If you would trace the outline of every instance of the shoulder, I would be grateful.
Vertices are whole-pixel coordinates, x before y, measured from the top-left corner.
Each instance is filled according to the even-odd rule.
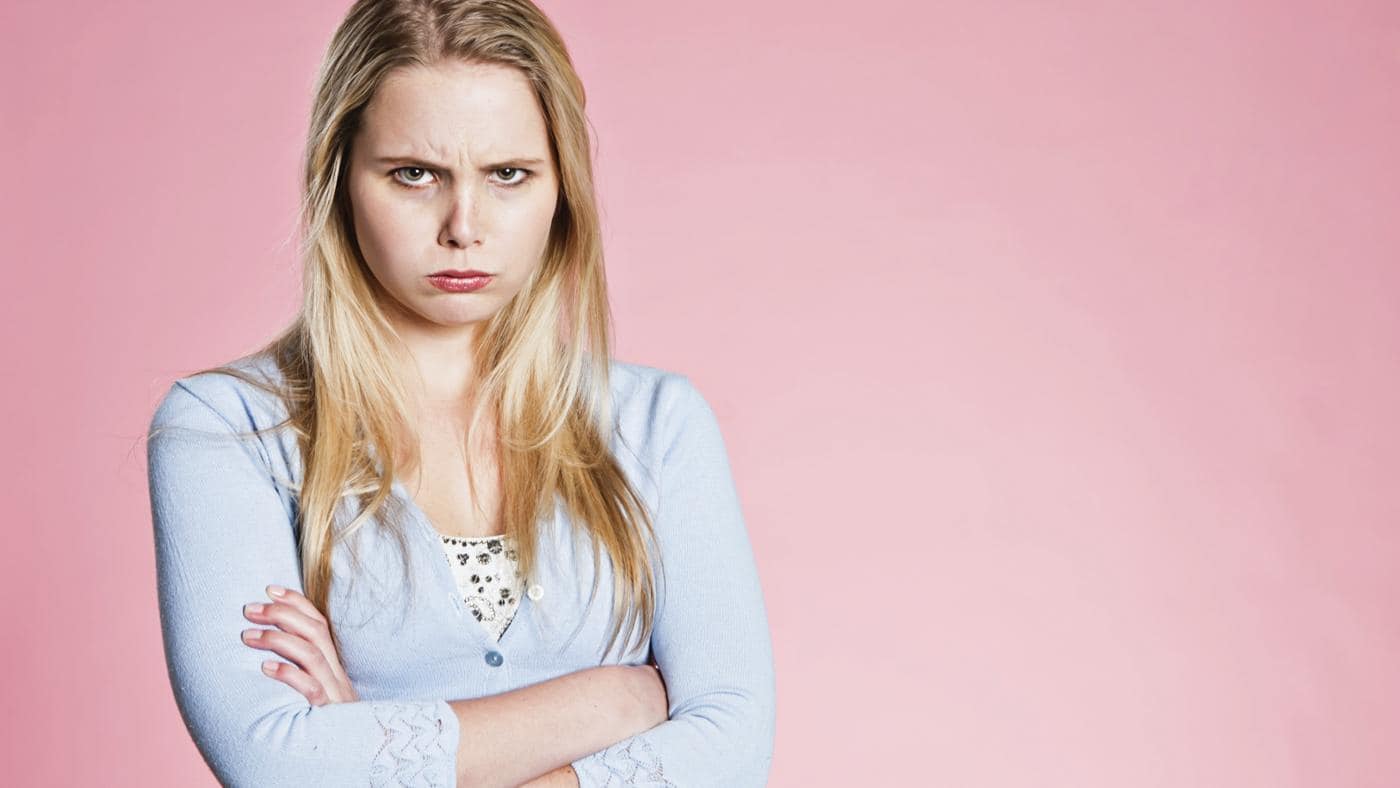
[[[283,382],[281,373],[270,354],[259,352],[234,359],[217,366],[245,375],[256,383],[215,368],[180,377],[170,384],[157,406],[152,417],[152,428],[168,426],[201,426],[219,429],[246,430],[265,428],[280,421],[286,413],[280,396],[261,387],[268,386],[274,389]]]
[[[610,369],[618,428],[624,441],[652,458],[652,464],[665,465],[680,456],[695,455],[697,451],[724,450],[724,442],[717,416],[706,396],[689,375],[671,369],[613,360]]]
[[[677,371],[654,366],[614,359],[610,365],[611,388],[617,411],[624,417],[641,418],[655,431],[698,409],[708,411],[708,403],[689,376]]]

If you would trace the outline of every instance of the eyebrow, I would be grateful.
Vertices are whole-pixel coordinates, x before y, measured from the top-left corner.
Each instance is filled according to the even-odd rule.
[[[410,156],[388,156],[375,159],[376,164],[383,165],[391,164],[408,165],[423,165],[430,169],[450,171],[450,167],[418,157]],[[509,167],[520,167],[541,165],[545,163],[545,159],[535,158],[521,158],[517,157],[485,165],[482,169],[487,170]]]

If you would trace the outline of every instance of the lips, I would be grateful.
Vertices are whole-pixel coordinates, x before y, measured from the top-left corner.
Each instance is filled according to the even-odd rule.
[[[444,276],[458,278],[466,278],[482,276],[489,276],[490,274],[473,269],[464,270],[446,269],[431,274],[428,276]]]

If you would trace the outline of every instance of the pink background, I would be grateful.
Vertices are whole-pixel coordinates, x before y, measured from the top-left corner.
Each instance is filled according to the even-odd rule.
[[[762,3],[553,2],[543,4],[565,33],[587,86],[594,126],[621,358],[689,373],[721,416],[761,569],[778,657],[778,736],[771,785],[1392,786],[1400,783],[1400,503],[1397,498],[1400,382],[1400,11],[1394,3]],[[214,785],[179,719],[163,665],[141,435],[156,401],[175,376],[249,352],[292,315],[299,285],[292,245],[299,157],[315,66],[347,2],[29,3],[3,4],[4,293],[8,506],[3,566],[6,781],[13,784]]]

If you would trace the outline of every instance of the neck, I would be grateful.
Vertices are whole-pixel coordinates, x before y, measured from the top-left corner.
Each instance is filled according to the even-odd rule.
[[[400,372],[417,404],[428,410],[453,410],[470,404],[473,399],[477,381],[475,357],[477,344],[482,325],[477,323],[455,326],[443,326],[406,313],[402,306],[390,300],[386,313],[407,350],[407,357],[400,360]]]

